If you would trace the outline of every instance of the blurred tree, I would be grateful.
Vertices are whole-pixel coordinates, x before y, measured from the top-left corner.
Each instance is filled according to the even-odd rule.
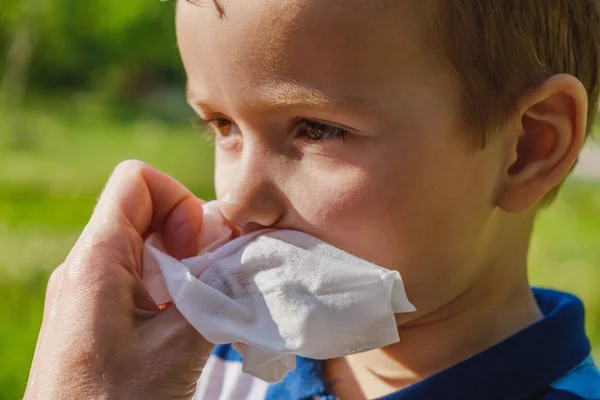
[[[0,58],[0,63],[7,74],[6,59],[14,34],[24,22],[34,20],[35,31],[29,35],[37,50],[32,53],[30,73],[31,84],[41,89],[84,88],[98,89],[112,95],[126,96],[135,95],[145,91],[152,84],[181,82],[183,77],[176,46],[173,18],[174,1],[168,2],[140,0],[90,0],[83,2],[75,0],[50,0],[26,2],[16,2],[8,0],[0,0]]]

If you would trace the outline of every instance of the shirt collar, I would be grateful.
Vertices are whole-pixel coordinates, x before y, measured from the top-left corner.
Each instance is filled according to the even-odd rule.
[[[582,302],[572,295],[551,290],[534,289],[534,295],[544,316],[541,320],[494,346],[450,368],[396,393],[386,396],[382,400],[458,399],[463,400],[475,399],[500,400],[526,398],[545,388],[575,367],[589,355],[591,348],[584,329],[584,311]],[[296,370],[287,374],[283,381],[270,387],[267,393],[267,399],[285,398],[297,400],[321,396],[325,398],[335,398],[327,389],[324,373],[324,362],[298,357]]]

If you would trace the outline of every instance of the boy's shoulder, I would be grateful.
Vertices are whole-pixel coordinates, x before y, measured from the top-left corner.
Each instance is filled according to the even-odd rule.
[[[600,373],[591,356],[582,362],[582,363],[558,380],[553,383],[547,391],[538,397],[539,400],[600,400]]]

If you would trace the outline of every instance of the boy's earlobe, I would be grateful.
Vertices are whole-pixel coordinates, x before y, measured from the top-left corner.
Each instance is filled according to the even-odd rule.
[[[578,79],[570,75],[560,74],[550,78],[536,90],[523,98],[517,116],[520,120],[520,132],[516,132],[511,146],[514,162],[507,169],[497,197],[497,205],[504,210],[510,212],[522,212],[539,203],[550,190],[562,182],[575,162],[585,139],[587,114],[587,97],[586,90]]]

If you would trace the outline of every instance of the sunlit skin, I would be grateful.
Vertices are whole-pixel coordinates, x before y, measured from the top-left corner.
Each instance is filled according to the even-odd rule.
[[[480,134],[465,122],[459,83],[430,40],[430,2],[398,1],[261,0],[257,1],[230,0],[223,3],[222,14],[208,3],[198,6],[179,0],[177,16],[178,43],[188,78],[189,105],[214,129],[216,158],[215,185],[224,216],[247,231],[265,227],[304,231],[368,261],[401,272],[409,298],[419,311],[397,316],[401,342],[390,347],[327,362],[326,372],[334,390],[343,399],[377,397],[396,391],[480,352],[541,318],[526,277],[527,250],[536,202],[568,172],[582,143],[585,124],[585,92],[576,78],[561,75],[521,101],[516,114],[485,149],[473,148],[473,138]],[[516,146],[533,135],[527,146]]]

